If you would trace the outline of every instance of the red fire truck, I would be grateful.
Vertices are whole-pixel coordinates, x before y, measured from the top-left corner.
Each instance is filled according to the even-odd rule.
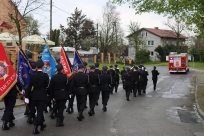
[[[177,72],[181,72],[185,73],[189,72],[188,58],[188,54],[186,53],[182,53],[178,54],[175,52],[170,52],[170,54],[171,55],[167,56],[168,62],[169,72],[172,73]]]

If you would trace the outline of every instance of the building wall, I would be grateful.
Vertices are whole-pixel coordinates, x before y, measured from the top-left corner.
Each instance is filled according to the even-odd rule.
[[[15,5],[11,4],[10,0],[0,0],[0,24],[4,22],[5,22],[12,26],[13,28],[10,30],[6,29],[8,28],[0,27],[0,33],[8,32],[10,33],[18,36],[18,34],[15,23],[14,24],[10,18],[9,19],[8,13],[10,13],[14,15],[15,18],[15,13],[14,6]],[[22,36],[23,38],[26,34],[26,23],[24,19],[22,19],[21,24],[21,28]],[[7,42],[2,42],[5,47],[7,48],[7,50],[17,50],[18,47],[17,46],[15,41],[11,43],[14,45],[12,47],[8,47],[8,46],[6,47],[6,43]],[[26,43],[22,44],[23,51],[25,48],[25,44]],[[19,13],[18,18],[22,18],[22,17]]]

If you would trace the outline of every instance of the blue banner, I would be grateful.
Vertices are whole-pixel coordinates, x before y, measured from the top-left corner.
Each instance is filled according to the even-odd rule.
[[[79,54],[77,50],[75,50],[74,57],[74,64],[73,62],[74,67],[74,71],[77,71],[78,70],[78,66],[79,64],[83,64],[83,61],[81,59]]]
[[[49,78],[50,78],[55,74],[57,70],[56,69],[56,62],[53,56],[51,55],[48,45],[46,45],[45,44],[44,49],[42,53],[42,60],[44,61],[45,65],[44,70],[43,68],[43,72],[48,74]]]
[[[30,82],[30,77],[33,72],[32,68],[30,64],[22,50],[20,48],[18,55],[18,65],[17,70],[18,78],[17,78],[20,83],[22,87],[22,89],[26,90],[27,87]]]

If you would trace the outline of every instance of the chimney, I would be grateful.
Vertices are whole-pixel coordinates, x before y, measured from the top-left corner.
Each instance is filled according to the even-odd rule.
[[[155,27],[155,29],[159,29],[159,27]]]

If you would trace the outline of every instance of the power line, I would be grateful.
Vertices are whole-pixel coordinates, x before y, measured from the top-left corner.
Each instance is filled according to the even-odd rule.
[[[52,6],[66,13],[71,15],[71,14],[59,8],[54,5]]]

